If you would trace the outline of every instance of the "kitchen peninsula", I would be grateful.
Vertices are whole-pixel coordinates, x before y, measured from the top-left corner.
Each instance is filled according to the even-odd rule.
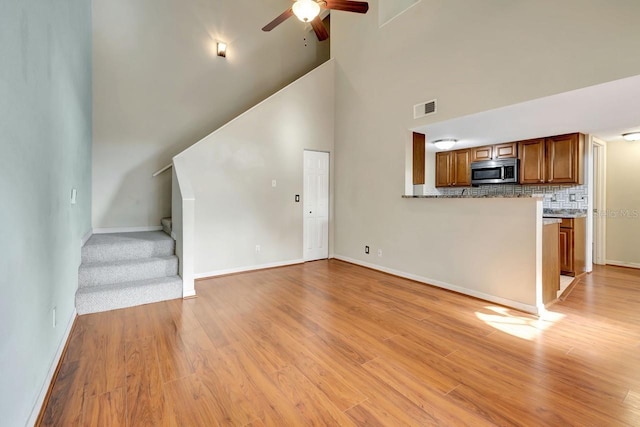
[[[429,224],[431,236],[436,229],[441,238],[425,243],[425,254],[431,253],[444,260],[423,274],[412,278],[427,283],[535,314],[543,313],[546,305],[556,299],[560,281],[559,227],[563,219],[555,218],[543,218],[543,197],[521,194],[503,195],[430,195],[402,196],[411,205],[406,208],[417,210],[428,209],[431,215],[439,216],[442,220],[437,224]],[[429,203],[412,202],[411,199],[429,199]],[[420,235],[422,230],[417,229],[415,234]]]

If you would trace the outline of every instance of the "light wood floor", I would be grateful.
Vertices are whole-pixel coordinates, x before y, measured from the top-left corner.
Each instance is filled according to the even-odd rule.
[[[237,275],[198,282],[198,299],[180,300],[79,317],[43,420],[45,425],[139,426],[146,425],[212,426],[217,424],[240,426],[458,425],[591,426],[640,425],[640,271],[613,267],[598,268],[575,288],[565,301],[552,307],[557,320],[547,321],[488,303],[337,261],[321,261],[302,265]]]

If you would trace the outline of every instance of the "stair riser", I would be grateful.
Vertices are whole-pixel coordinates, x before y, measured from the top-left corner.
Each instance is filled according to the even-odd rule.
[[[101,262],[109,262],[126,260],[141,259],[152,257],[157,257],[170,256],[174,254],[174,242],[170,240],[162,241],[142,241],[129,243],[125,245],[102,245],[86,246],[82,248],[82,264]]]
[[[138,287],[122,289],[105,289],[98,292],[86,293],[78,292],[76,296],[76,308],[79,315],[130,307],[167,300],[174,299],[182,297],[182,291],[180,282],[177,283],[166,283],[149,286]]]
[[[178,258],[174,256],[173,257],[160,259],[151,261],[145,260],[132,264],[102,266],[98,265],[82,265],[79,270],[79,287],[97,286],[107,284],[136,281],[169,276],[173,276],[178,274]]]

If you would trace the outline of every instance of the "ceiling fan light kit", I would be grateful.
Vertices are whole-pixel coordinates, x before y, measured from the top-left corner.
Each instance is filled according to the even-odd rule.
[[[319,41],[327,40],[329,35],[327,30],[319,16],[321,9],[337,10],[364,14],[367,13],[369,6],[366,1],[340,0],[296,0],[292,6],[281,14],[268,24],[261,30],[268,32],[272,30],[290,17],[295,15],[299,20],[306,23],[310,23]]]
[[[313,0],[298,0],[293,4],[292,9],[293,12],[300,21],[305,22],[310,22],[319,15],[320,11],[320,5]]]

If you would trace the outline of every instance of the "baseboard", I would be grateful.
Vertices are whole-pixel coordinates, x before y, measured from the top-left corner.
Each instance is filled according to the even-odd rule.
[[[93,229],[89,229],[81,239],[81,247],[83,247],[92,235],[93,233]]]
[[[141,226],[139,227],[125,227],[103,228],[94,228],[92,233],[96,234],[121,233],[129,232],[133,232],[156,231],[160,231],[163,229],[162,226]]]
[[[70,336],[77,317],[77,313],[74,307],[73,312],[68,322],[66,329],[48,373],[42,386],[41,390],[35,403],[26,426],[33,426],[40,425],[47,404],[52,390],[52,387],[58,374],[62,359],[66,352]]]
[[[516,309],[527,313],[538,314],[539,310],[535,305],[530,305],[491,295],[458,286],[444,282],[393,269],[339,255],[335,255],[335,259],[343,261],[407,279],[455,292]]]
[[[611,265],[615,266],[631,268],[640,269],[640,263],[632,263],[620,261],[612,260],[606,260],[606,265]]]
[[[195,290],[185,293],[183,291],[183,299],[195,298],[197,296]]]
[[[304,263],[304,259],[296,259],[287,261],[272,263],[250,266],[228,269],[219,270],[203,273],[198,273],[194,275],[194,279],[199,280],[214,277],[227,275],[251,271],[267,269],[299,264]]]

